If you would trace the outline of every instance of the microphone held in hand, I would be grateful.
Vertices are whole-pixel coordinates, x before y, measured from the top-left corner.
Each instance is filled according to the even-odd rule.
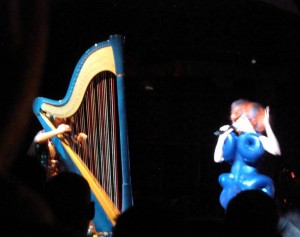
[[[235,131],[235,127],[232,125],[226,125],[222,127],[218,130],[214,132],[215,137],[216,136],[219,136],[230,129],[234,129]],[[224,127],[227,126],[227,127],[225,130]]]

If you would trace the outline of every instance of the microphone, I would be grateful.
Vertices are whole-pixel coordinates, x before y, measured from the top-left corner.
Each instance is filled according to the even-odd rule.
[[[216,136],[219,136],[230,129],[236,130],[234,129],[236,128],[232,125],[228,125],[228,129],[226,130],[220,130],[220,129],[214,132],[215,137]]]

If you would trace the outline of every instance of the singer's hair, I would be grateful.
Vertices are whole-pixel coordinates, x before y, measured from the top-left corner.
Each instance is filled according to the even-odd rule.
[[[231,105],[231,111],[230,118],[232,122],[234,122],[238,119],[243,115],[244,115],[248,118],[256,132],[260,133],[265,131],[265,127],[263,122],[265,114],[265,108],[260,104],[256,102],[251,101],[244,99],[240,99],[233,101]]]

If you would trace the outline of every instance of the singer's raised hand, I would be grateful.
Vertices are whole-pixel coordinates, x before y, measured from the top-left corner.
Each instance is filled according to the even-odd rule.
[[[265,150],[271,154],[276,155],[281,155],[281,151],[279,143],[271,127],[269,120],[269,117],[270,109],[268,105],[265,109],[265,114],[263,122],[265,127],[266,136],[260,136],[260,139],[263,145]]]
[[[268,126],[269,124],[269,117],[270,109],[268,105],[265,109],[265,114],[263,122],[265,126]]]

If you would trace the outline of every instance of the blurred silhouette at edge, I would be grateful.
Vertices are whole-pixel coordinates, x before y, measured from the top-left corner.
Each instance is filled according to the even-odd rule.
[[[279,229],[279,220],[280,214],[279,209],[274,199],[261,190],[247,190],[241,192],[231,199],[227,207],[224,219],[224,231],[226,237],[235,237],[239,236],[252,237],[280,237],[281,235]]]
[[[78,174],[66,171],[64,171],[53,177],[48,180],[45,186],[45,197],[49,204],[56,218],[56,223],[64,228],[73,230],[81,236],[87,236],[89,224],[94,217],[94,203],[91,199],[91,192],[90,187],[88,183],[85,178]]]

